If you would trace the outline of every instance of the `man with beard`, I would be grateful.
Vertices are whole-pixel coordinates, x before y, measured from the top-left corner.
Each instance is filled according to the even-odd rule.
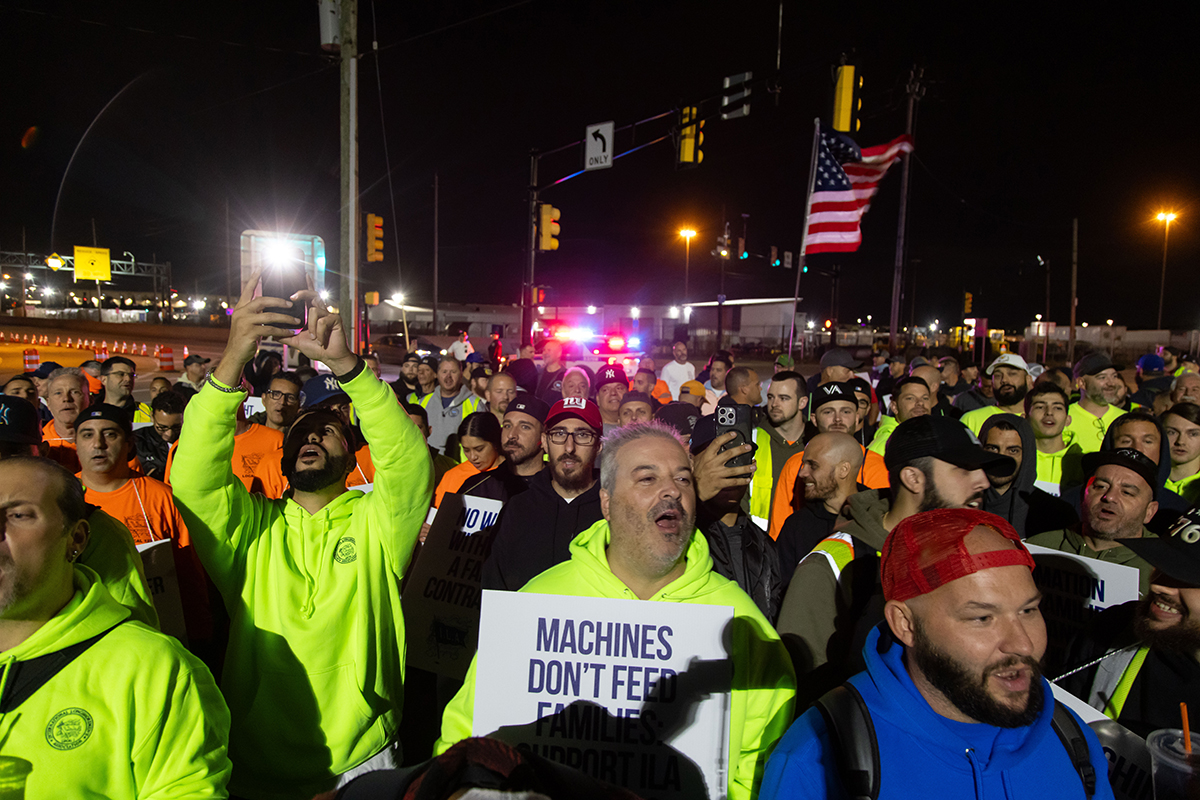
[[[925,414],[898,425],[888,444],[885,460],[891,489],[864,491],[851,495],[842,512],[846,518],[833,535],[818,543],[796,568],[781,608],[778,628],[791,654],[799,676],[805,676],[800,702],[811,701],[864,667],[860,652],[868,631],[881,620],[882,608],[877,580],[879,565],[877,555],[889,532],[902,520],[920,512],[940,508],[979,508],[988,485],[987,474],[1011,474],[1016,466],[1010,457],[985,451],[971,432],[955,420]]]
[[[797,480],[803,484],[803,492],[798,486],[794,491],[794,496],[803,499],[803,504],[784,521],[776,541],[783,571],[783,591],[785,592],[796,566],[821,541],[831,535],[847,500],[859,490],[856,478],[861,468],[864,452],[859,444],[845,433],[831,432],[819,434],[809,441],[804,450],[805,454]]]
[[[570,559],[533,578],[521,591],[540,594],[635,599],[656,602],[676,602],[733,607],[734,620],[728,641],[732,683],[728,711],[728,797],[732,800],[749,800],[756,793],[766,755],[788,725],[793,708],[794,674],[776,633],[751,599],[733,582],[713,571],[708,541],[695,530],[696,499],[690,459],[673,430],[657,422],[618,429],[604,441],[599,494],[603,518],[570,542]],[[462,689],[447,708],[435,752],[439,754],[472,734],[476,665],[473,661]],[[547,422],[551,433],[560,427],[555,408]]]
[[[852,385],[848,382],[829,382],[819,385],[811,398],[812,416],[819,434],[830,433],[842,433],[852,436],[858,417],[858,405]],[[769,533],[773,539],[777,539],[784,523],[796,508],[795,493],[804,457],[804,450],[788,459],[779,475],[771,508]],[[856,482],[872,489],[886,489],[888,485],[888,470],[883,456],[860,445],[863,456],[855,476]]]
[[[408,352],[400,366],[400,374],[398,378],[391,386],[399,399],[405,400],[414,392],[419,390],[419,384],[417,378],[417,370],[421,360],[420,356],[413,352]]]
[[[600,431],[603,425],[596,405],[586,399],[567,397],[556,403],[545,417],[540,443],[549,457],[549,469],[540,470],[529,480],[529,491],[515,497],[505,505],[498,518],[489,556],[482,569],[482,588],[517,591],[533,577],[570,557],[569,544],[575,536],[602,518],[594,467],[600,452]]]
[[[983,407],[963,414],[960,421],[978,435],[985,420],[994,415],[1004,413],[1023,417],[1025,413],[1024,401],[1031,382],[1027,364],[1021,356],[1011,353],[1003,353],[987,368],[987,374],[990,378],[996,405]]]
[[[957,419],[961,418],[962,412],[951,404],[948,398],[940,393],[942,374],[936,366],[927,363],[915,366],[910,369],[910,376],[922,379],[930,388],[931,397],[930,414]]]
[[[567,367],[563,357],[563,344],[553,338],[545,342],[543,349],[543,367],[536,388],[536,396],[549,404],[555,402],[565,394],[562,390],[562,383]]]
[[[801,374],[790,371],[780,371],[773,376],[768,389],[765,413],[753,433],[755,470],[749,487],[749,514],[756,524],[765,529],[770,529],[770,516],[779,477],[789,459],[803,452],[806,414],[809,398],[806,384]]]
[[[461,459],[461,450],[457,435],[458,427],[467,416],[483,409],[483,400],[475,395],[464,383],[461,364],[451,356],[442,356],[437,368],[437,390],[416,399],[415,402],[425,408],[428,416],[431,431],[427,443],[449,457]]]
[[[544,469],[543,426],[549,407],[536,397],[522,396],[509,404],[501,426],[503,461],[499,466],[467,478],[459,490],[461,494],[507,501],[526,491],[532,478]]]
[[[228,751],[236,769],[230,792],[244,798],[302,797],[332,790],[354,773],[392,765],[404,683],[405,635],[399,588],[431,500],[432,472],[424,440],[386,387],[347,346],[340,316],[331,314],[311,288],[290,298],[254,297],[262,270],[253,271],[232,314],[229,341],[215,371],[189,405],[175,468],[175,497],[204,566],[220,592],[230,616],[229,640],[221,684],[234,718]],[[354,433],[339,414],[327,409],[304,411],[285,436],[281,465],[292,486],[285,500],[250,494],[230,470],[237,407],[245,401],[239,378],[262,337],[271,337],[326,366],[353,402],[365,436],[373,443],[374,491],[346,490],[346,479],[354,465]],[[290,307],[308,302],[308,324],[297,334],[297,318],[265,309]]]
[[[1152,567],[1122,540],[1156,537],[1146,526],[1158,510],[1157,494],[1158,466],[1139,451],[1126,448],[1087,453],[1082,460],[1086,481],[1083,494],[1081,519],[1077,527],[1045,532],[1029,539],[1029,543],[1102,561],[1134,567],[1140,571],[1140,595],[1145,596]]]
[[[1123,542],[1154,566],[1149,592],[1144,598],[1101,611],[1088,635],[1080,637],[1072,646],[1067,663],[1088,665],[1069,672],[1054,682],[1143,738],[1152,731],[1179,725],[1179,702],[1186,702],[1190,708],[1200,707],[1200,511],[1193,510],[1181,518],[1168,537],[1153,539],[1131,539]]]
[[[733,362],[731,358],[718,352],[711,356],[709,362],[709,378],[703,383],[706,393],[706,398],[702,408],[702,414],[713,414],[718,401],[727,394],[726,381],[729,372],[733,367]]]
[[[1120,390],[1120,377],[1108,356],[1098,352],[1092,352],[1082,357],[1074,366],[1074,376],[1081,399],[1069,407],[1068,413],[1071,418],[1068,429],[1083,452],[1088,453],[1100,450],[1109,425],[1124,413],[1120,408],[1111,404],[1116,400]]]
[[[846,683],[850,704],[863,707],[872,733],[844,738],[834,735],[821,707],[810,708],[785,735],[770,758],[759,797],[764,800],[866,796],[870,789],[853,790],[842,782],[844,757],[852,764],[855,745],[873,750],[874,768],[865,784],[885,787],[891,797],[1112,798],[1106,757],[1095,734],[1072,712],[1056,704],[1038,666],[1047,646],[1046,626],[1039,610],[1041,595],[1032,578],[1034,561],[1011,526],[995,516],[969,509],[940,509],[901,521],[884,544],[881,560],[885,623],[873,629],[864,649],[867,668]],[[1074,753],[1064,745],[1083,739]]]

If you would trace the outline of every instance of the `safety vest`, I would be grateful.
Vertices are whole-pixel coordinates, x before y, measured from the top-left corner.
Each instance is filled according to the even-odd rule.
[[[840,574],[855,557],[855,550],[853,538],[850,534],[837,532],[820,541],[805,558],[822,557],[827,560],[836,581],[840,579]]]
[[[1087,698],[1088,704],[1113,720],[1118,719],[1138,674],[1150,650],[1144,646],[1135,650],[1128,648],[1114,652],[1102,660],[1097,666],[1097,671]]]
[[[764,433],[765,443],[759,446],[759,435],[762,429],[756,426],[752,433],[752,441],[758,448],[755,452],[756,469],[749,488],[749,513],[753,521],[764,530],[769,530],[769,523],[772,501],[772,491],[774,483],[770,435]]]

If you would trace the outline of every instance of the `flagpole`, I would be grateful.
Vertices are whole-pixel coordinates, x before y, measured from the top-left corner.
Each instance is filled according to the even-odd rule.
[[[820,121],[817,117],[814,121],[814,133],[810,163],[810,167],[806,202],[802,228],[803,232],[802,245],[796,267],[795,285],[791,318],[791,328],[789,339],[788,356],[794,358],[795,325],[799,298],[800,278],[805,268],[808,232],[819,152],[820,136]]]

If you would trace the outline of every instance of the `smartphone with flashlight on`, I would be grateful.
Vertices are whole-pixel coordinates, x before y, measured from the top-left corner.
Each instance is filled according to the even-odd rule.
[[[275,252],[265,265],[261,279],[261,296],[288,299],[294,294],[307,288],[305,264],[302,252],[297,248],[282,248]],[[293,307],[269,307],[262,310],[266,313],[276,313],[294,316],[300,323],[293,328],[297,330],[304,327],[306,323],[307,304],[301,301],[293,301]]]

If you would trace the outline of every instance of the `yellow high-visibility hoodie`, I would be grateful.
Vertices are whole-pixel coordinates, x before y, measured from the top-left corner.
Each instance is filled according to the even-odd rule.
[[[432,466],[424,437],[396,402],[394,393],[366,369],[342,385],[357,409],[376,469],[373,493],[347,490],[313,515],[289,498],[272,500],[249,492],[231,470],[236,408],[245,397],[206,386],[190,401],[173,467],[173,492],[204,568],[222,594],[230,619],[229,643],[221,683],[231,711],[230,756],[235,768],[229,791],[249,799],[307,798],[335,787],[336,777],[380,753],[394,738],[399,722],[404,679],[405,631],[398,584],[410,560],[432,493]]]
[[[62,798],[135,798],[142,800],[224,799],[231,766],[226,752],[230,721],[229,712],[209,670],[175,639],[129,618],[130,611],[112,597],[94,571],[76,564],[73,596],[62,610],[21,644],[0,653],[0,753],[32,761],[24,796],[30,800],[58,800]],[[30,682],[67,649],[109,631],[35,689]]]
[[[733,582],[714,572],[706,537],[694,532],[687,551],[685,573],[646,602],[671,602],[732,606],[735,614],[732,642],[733,676],[729,724],[729,763],[728,796],[731,800],[749,800],[756,795],[770,751],[792,721],[796,680],[789,656],[778,635],[748,595]],[[570,545],[571,558],[534,578],[519,591],[536,594],[639,599],[609,568],[606,552],[612,537],[607,520],[600,520],[575,538]],[[438,755],[472,733],[476,663],[473,659],[462,688],[445,710],[441,736],[434,749]]]

